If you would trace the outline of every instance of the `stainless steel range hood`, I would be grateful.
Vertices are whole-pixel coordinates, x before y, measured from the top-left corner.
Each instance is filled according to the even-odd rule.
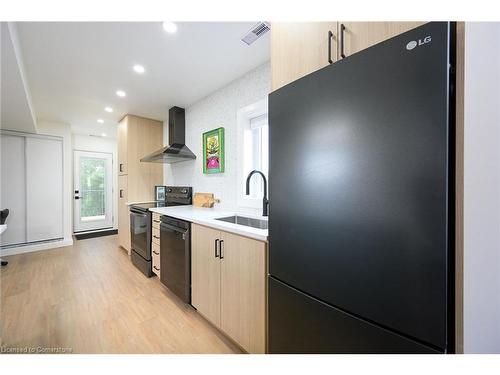
[[[185,109],[178,107],[173,107],[169,109],[169,145],[146,156],[139,160],[142,162],[174,163],[196,159],[196,155],[185,145]]]

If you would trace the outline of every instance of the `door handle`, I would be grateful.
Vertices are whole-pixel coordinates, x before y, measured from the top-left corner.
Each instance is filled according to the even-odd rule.
[[[160,237],[153,235],[154,238],[159,239],[160,239]]]
[[[214,252],[215,258],[218,258],[219,257],[218,250],[219,239],[215,239],[214,244]]]
[[[75,200],[79,200],[81,198],[78,196],[74,196],[74,197]]]
[[[152,267],[156,270],[159,271],[161,270],[155,266]]]
[[[219,247],[220,259],[224,259],[223,252],[223,246],[224,240],[220,240]]]
[[[344,24],[341,24],[340,27],[340,54],[342,58],[344,58],[346,57],[344,51],[344,41],[345,37],[344,36],[344,32],[346,28]]]
[[[123,165],[121,162],[119,165],[119,171],[122,172],[123,172]]]
[[[328,32],[328,63],[331,64],[333,63],[333,61],[331,57],[331,47],[333,35],[333,33],[330,29]]]
[[[153,250],[153,253],[156,255],[160,255],[160,253]]]
[[[123,198],[123,189],[120,189],[119,193],[119,197],[122,198]]]

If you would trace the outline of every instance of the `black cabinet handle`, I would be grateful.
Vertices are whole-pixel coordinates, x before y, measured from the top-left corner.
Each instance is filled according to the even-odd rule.
[[[220,240],[219,250],[220,254],[220,259],[224,259],[223,252],[223,246],[224,240]]]
[[[161,270],[155,266],[152,267],[156,270],[159,271]]]
[[[341,24],[340,27],[340,54],[342,58],[344,58],[346,57],[344,51],[344,32],[346,28],[344,24]]]
[[[330,65],[331,63],[332,65],[333,61],[331,57],[331,45],[333,36],[333,32],[329,30],[328,33],[328,61]]]
[[[160,237],[153,235],[154,238],[159,239],[160,239]]]
[[[158,220],[152,220],[156,223],[160,223],[160,221]]]
[[[123,189],[120,189],[119,193],[119,197],[122,198],[123,198]]]
[[[121,162],[119,165],[119,171],[122,172],[123,172],[123,165]]]
[[[219,257],[218,250],[219,239],[215,239],[214,244],[214,252],[215,258],[218,258]]]
[[[153,253],[156,255],[160,255],[160,253],[153,250]]]
[[[79,200],[81,198],[79,196],[75,196],[74,198],[75,200]]]

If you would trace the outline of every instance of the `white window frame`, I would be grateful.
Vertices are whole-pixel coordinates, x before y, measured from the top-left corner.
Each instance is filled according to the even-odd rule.
[[[267,96],[257,102],[240,109],[237,113],[237,145],[244,145],[238,149],[237,158],[237,179],[236,183],[237,189],[237,206],[243,208],[262,209],[262,197],[255,198],[255,197],[246,196],[245,187],[246,178],[251,169],[249,162],[250,157],[244,157],[249,154],[252,146],[250,142],[251,138],[252,137],[247,134],[251,132],[250,123],[251,119],[268,113],[268,100]],[[256,179],[261,177],[252,177]]]

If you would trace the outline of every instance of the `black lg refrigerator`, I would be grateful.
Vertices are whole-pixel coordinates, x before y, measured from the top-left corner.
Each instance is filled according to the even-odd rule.
[[[269,353],[437,353],[453,352],[454,224],[453,200],[454,110],[454,24],[442,22],[424,25],[341,60],[273,92],[269,97],[270,181],[268,335]]]

